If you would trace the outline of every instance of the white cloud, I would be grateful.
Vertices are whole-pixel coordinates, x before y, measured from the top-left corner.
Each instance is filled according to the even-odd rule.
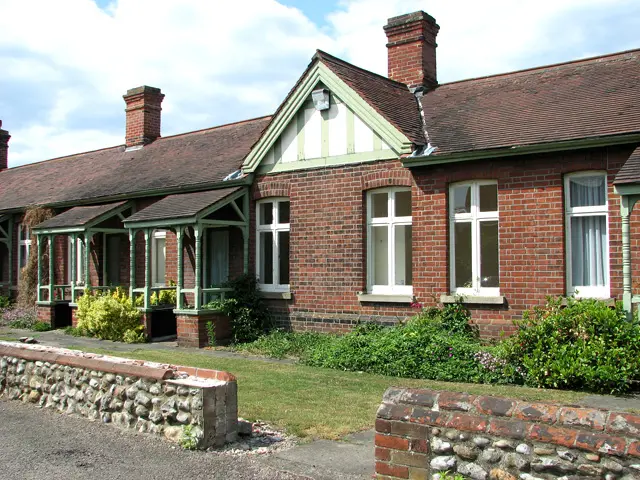
[[[0,90],[24,95],[0,99],[0,106],[14,116],[1,118],[11,133],[10,166],[122,143],[124,135],[124,104],[121,98],[127,89],[145,84],[160,87],[166,95],[163,105],[163,135],[167,135],[272,113],[309,62],[317,47],[377,72],[386,75],[386,38],[382,29],[388,17],[423,9],[435,17],[441,26],[438,42],[439,79],[449,81],[628,48],[630,39],[616,43],[617,29],[599,32],[606,46],[593,45],[592,33],[581,21],[580,11],[607,12],[633,4],[633,0],[495,0],[491,1],[399,0],[341,0],[323,27],[313,23],[299,10],[271,0],[216,1],[204,0],[115,0],[103,11],[91,0],[3,0],[0,21],[0,60],[4,74],[0,78]],[[24,85],[37,89],[33,98],[25,99]]]

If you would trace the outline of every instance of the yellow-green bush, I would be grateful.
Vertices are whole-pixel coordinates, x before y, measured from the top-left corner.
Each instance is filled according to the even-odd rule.
[[[78,308],[77,312],[78,324],[78,329],[98,338],[116,341],[124,341],[128,343],[137,343],[144,342],[144,328],[140,321],[141,315],[128,296],[122,289],[119,288],[112,292],[104,293],[93,293],[87,292],[77,300]]]

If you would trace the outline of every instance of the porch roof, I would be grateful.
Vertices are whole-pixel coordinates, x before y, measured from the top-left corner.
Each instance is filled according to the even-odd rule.
[[[113,214],[127,203],[126,201],[112,203],[99,205],[89,206],[74,207],[37,225],[33,230],[47,230],[73,228],[83,228],[101,221]]]
[[[617,174],[614,181],[615,185],[634,183],[640,183],[640,145],[633,152],[629,158],[622,167]]]
[[[227,203],[231,197],[242,190],[241,186],[221,189],[190,193],[170,195],[125,219],[125,226],[129,228],[140,226],[154,222],[164,222],[170,220],[176,220],[180,223],[187,223],[183,220],[191,220],[196,221],[196,217],[202,212],[211,209],[215,209],[216,203],[220,206]]]

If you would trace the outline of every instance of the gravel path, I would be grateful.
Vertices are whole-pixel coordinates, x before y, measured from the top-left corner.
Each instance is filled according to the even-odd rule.
[[[303,480],[311,477],[283,472],[268,466],[260,459],[252,457],[235,457],[209,452],[194,452],[182,450],[159,438],[117,429],[97,423],[24,404],[0,399],[0,448],[1,456],[0,479],[87,479],[96,480],[126,479],[130,480],[186,478],[193,479],[264,479]]]

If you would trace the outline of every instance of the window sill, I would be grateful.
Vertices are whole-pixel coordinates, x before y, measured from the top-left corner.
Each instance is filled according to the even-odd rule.
[[[505,301],[505,296],[488,296],[456,295],[441,295],[440,302],[444,304],[460,303],[465,304],[490,305],[504,305]]]
[[[260,292],[261,296],[265,299],[284,300],[291,300],[292,298],[292,293],[290,292],[278,292],[262,291]]]
[[[404,295],[382,294],[369,294],[359,293],[357,295],[359,302],[371,302],[394,303],[411,303],[415,301],[413,295]]]

